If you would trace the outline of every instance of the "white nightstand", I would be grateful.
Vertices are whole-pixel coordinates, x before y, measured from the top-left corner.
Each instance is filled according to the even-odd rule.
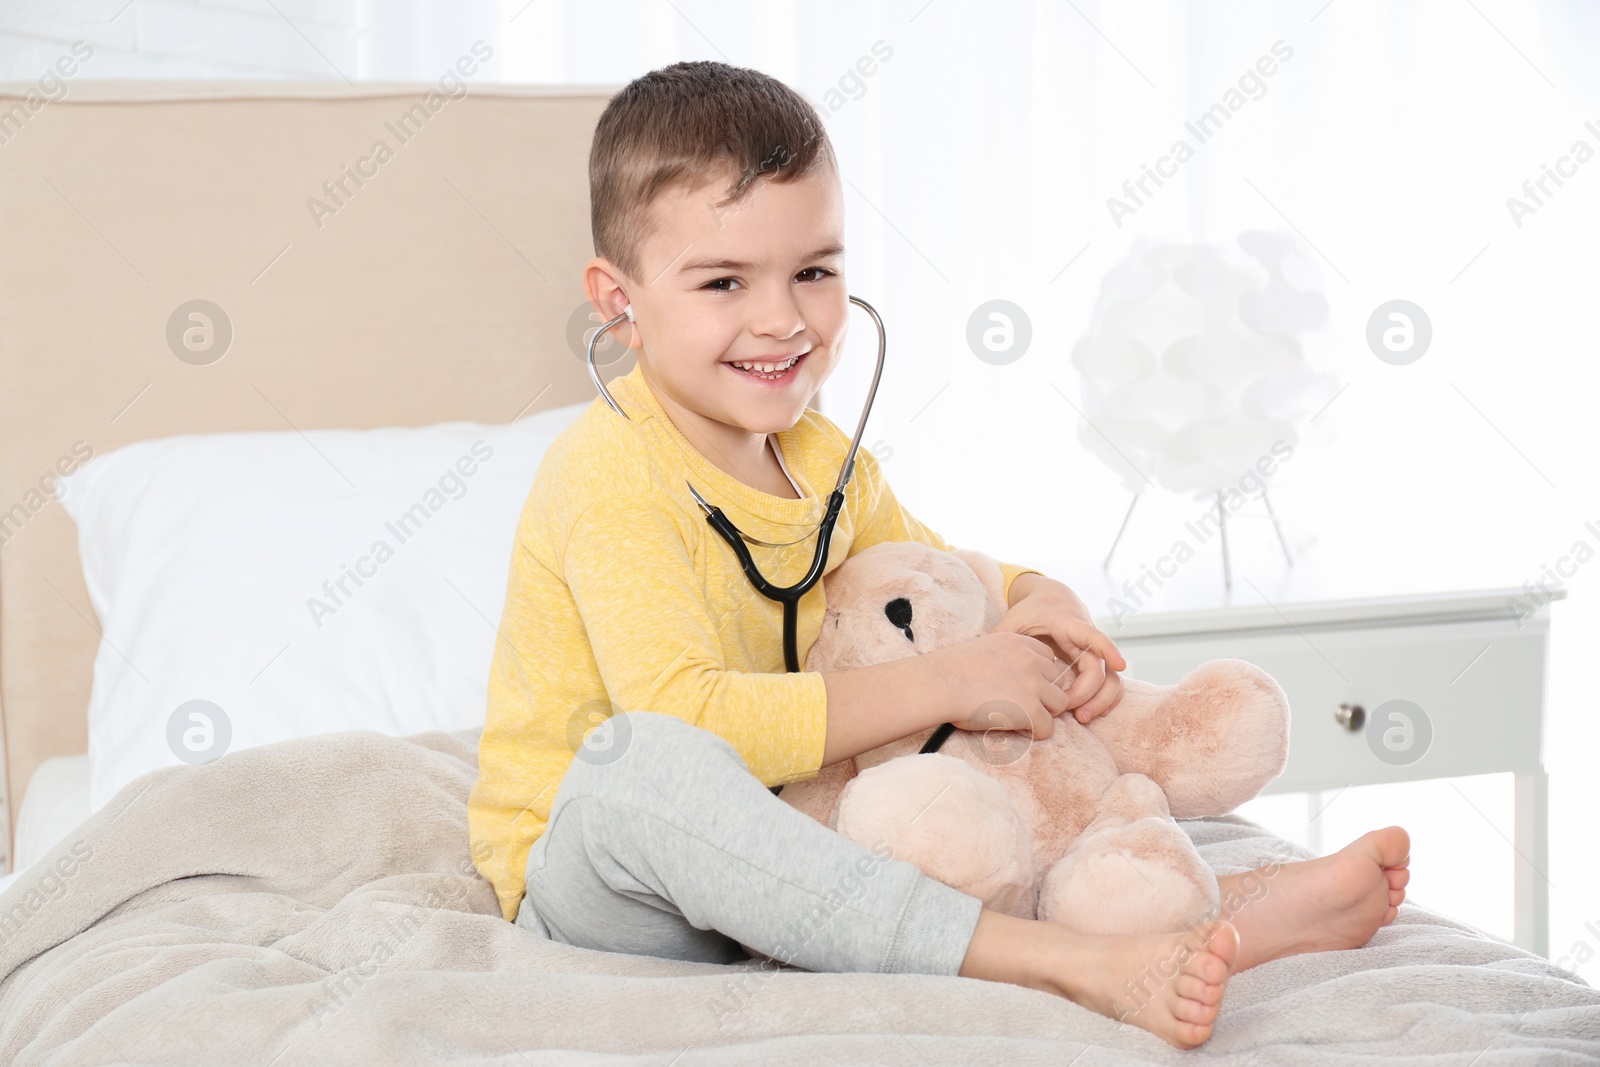
[[[1096,569],[1065,567],[1048,571],[1073,587],[1142,679],[1171,685],[1199,663],[1214,658],[1246,659],[1271,673],[1285,689],[1291,704],[1291,742],[1286,770],[1266,791],[1272,793],[1335,790],[1346,786],[1503,772],[1515,774],[1515,943],[1544,955],[1548,950],[1548,790],[1542,758],[1543,717],[1550,600],[1565,598],[1565,590],[1543,595],[1536,609],[1519,588],[1502,588],[1342,600],[1290,598],[1304,582],[1289,579],[1264,589],[1246,579],[1225,599],[1219,583],[1192,582],[1188,591],[1119,618],[1111,598],[1129,599]]]

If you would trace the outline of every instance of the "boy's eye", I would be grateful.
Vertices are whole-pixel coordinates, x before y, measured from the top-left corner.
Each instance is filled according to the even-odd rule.
[[[822,278],[834,276],[834,272],[826,268],[818,267],[804,269],[796,275],[796,279],[804,281],[821,280]],[[712,280],[701,287],[705,289],[717,292],[726,292],[731,291],[724,285],[739,284],[737,279],[730,277],[725,277]],[[809,279],[804,276],[815,273],[816,278]]]

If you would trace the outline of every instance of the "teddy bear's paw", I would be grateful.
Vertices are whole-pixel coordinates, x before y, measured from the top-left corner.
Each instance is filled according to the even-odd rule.
[[[1036,911],[1036,872],[1031,837],[1003,785],[957,758],[935,754],[900,757],[862,772],[850,782],[839,799],[834,829],[860,844],[875,848],[887,843],[894,859],[911,862],[932,878],[981,899],[989,908],[1032,919]]]
[[[1056,922],[1083,934],[1150,933],[1183,929],[1216,913],[1220,899],[1215,878],[1181,830],[1166,817],[1153,816],[1125,823],[1118,821],[1094,823],[1045,877],[1039,891],[1039,919]]]

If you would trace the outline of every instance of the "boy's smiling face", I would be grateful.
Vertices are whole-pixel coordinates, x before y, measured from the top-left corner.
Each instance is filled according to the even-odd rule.
[[[650,206],[651,228],[639,251],[640,279],[627,278],[608,260],[598,258],[590,264],[590,291],[603,308],[633,306],[636,329],[624,322],[613,330],[630,348],[643,344],[642,373],[682,432],[716,463],[718,453],[741,471],[758,456],[768,434],[791,428],[837,364],[848,319],[848,299],[843,270],[843,208],[840,181],[826,162],[806,177],[785,184],[758,178],[741,202],[717,207],[729,184],[722,176],[693,190],[672,189]],[[735,365],[752,362],[775,365],[781,373],[765,377]]]

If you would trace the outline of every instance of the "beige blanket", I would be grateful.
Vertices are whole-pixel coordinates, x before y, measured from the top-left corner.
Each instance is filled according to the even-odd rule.
[[[548,942],[506,922],[469,858],[465,803],[476,773],[476,731],[396,739],[359,731],[240,751],[210,766],[169,768],[135,782],[0,895],[0,1064],[582,1064],[898,1064],[1303,1063],[1319,1067],[1356,1062],[1452,1064],[1591,1063],[1600,1051],[1600,994],[1552,964],[1410,905],[1363,950],[1291,957],[1235,976],[1214,1037],[1190,1054],[1043,992],[963,978],[895,974],[778,972],[597,952]],[[1240,819],[1185,823],[1208,861],[1225,872],[1263,864],[1282,843]]]

